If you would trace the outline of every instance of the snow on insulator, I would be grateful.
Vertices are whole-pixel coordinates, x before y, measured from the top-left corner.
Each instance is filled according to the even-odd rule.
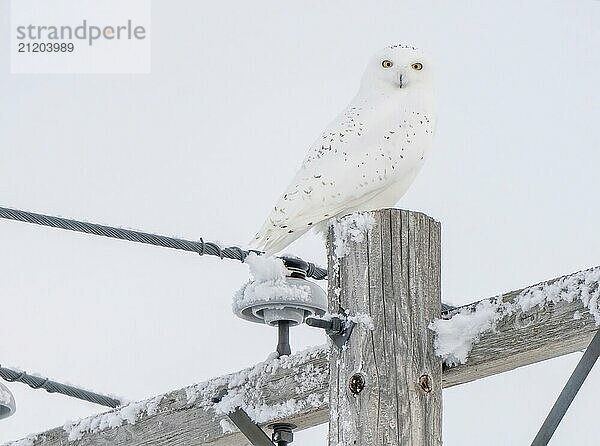
[[[325,292],[316,284],[302,277],[302,264],[299,268],[295,263],[306,263],[296,259],[286,259],[285,265],[283,259],[250,254],[245,261],[254,280],[248,282],[236,293],[233,303],[233,312],[241,318],[253,322],[275,326],[281,321],[288,321],[292,325],[300,325],[308,316],[318,316],[324,314],[327,309],[327,300]]]

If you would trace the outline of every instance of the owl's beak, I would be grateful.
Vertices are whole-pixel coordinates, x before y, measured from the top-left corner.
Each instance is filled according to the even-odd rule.
[[[398,82],[399,88],[402,88],[403,86],[403,75],[402,73],[398,73]]]

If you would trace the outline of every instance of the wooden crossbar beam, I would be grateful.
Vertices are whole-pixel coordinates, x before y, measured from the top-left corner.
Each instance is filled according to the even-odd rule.
[[[220,377],[199,385],[174,391],[147,403],[137,403],[135,424],[125,421],[118,427],[86,431],[85,426],[94,423],[82,421],[71,433],[81,431],[81,438],[72,443],[76,446],[93,445],[110,446],[188,446],[207,445],[230,446],[248,444],[239,432],[230,432],[231,426],[224,415],[217,414],[207,401],[229,385],[231,392],[244,396],[244,405],[255,409],[249,413],[258,415],[263,426],[276,421],[287,420],[302,429],[328,422],[327,396],[329,383],[328,349],[324,347],[294,355],[285,363],[274,361],[264,363],[235,375]],[[580,298],[581,291],[598,290],[598,281],[582,285],[580,290],[572,290],[573,301],[547,302],[526,312],[518,311],[500,320],[495,330],[484,333],[473,347],[466,363],[443,370],[443,387],[450,387],[584,349],[598,328],[593,317]],[[33,446],[65,446],[70,444],[68,431],[61,427],[31,437],[27,444]],[[496,299],[510,303],[535,286],[504,294]],[[132,411],[122,413],[117,409],[104,414],[105,422],[127,418]],[[546,282],[550,284],[571,277],[570,275]],[[94,417],[97,423],[103,420],[99,417]],[[548,287],[537,287],[542,290]]]
[[[443,371],[443,387],[450,387],[494,375],[521,367],[575,352],[585,350],[598,328],[594,318],[589,309],[584,306],[581,293],[590,290],[597,290],[600,285],[595,279],[594,282],[580,285],[579,289],[573,291],[573,301],[547,302],[542,306],[537,306],[526,312],[520,311],[500,319],[495,330],[484,333],[472,349],[466,363]],[[514,302],[520,296],[531,290],[546,288],[550,285],[565,281],[574,276],[580,276],[591,271],[598,271],[599,267],[561,277],[536,285],[502,295],[500,299],[505,302]],[[600,302],[590,303],[597,307]]]

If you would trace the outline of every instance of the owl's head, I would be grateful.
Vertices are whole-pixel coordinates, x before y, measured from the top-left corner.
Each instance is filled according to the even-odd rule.
[[[393,45],[380,51],[371,59],[363,76],[362,81],[362,88],[372,88],[381,87],[386,88],[407,89],[420,85],[433,86],[433,66],[423,52],[414,47],[406,45]]]

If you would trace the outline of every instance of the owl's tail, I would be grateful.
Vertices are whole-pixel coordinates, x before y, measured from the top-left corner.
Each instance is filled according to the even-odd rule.
[[[267,222],[256,235],[254,239],[249,243],[252,248],[263,251],[268,255],[273,255],[284,249],[307,231],[296,231],[290,232],[286,229],[280,228]]]

